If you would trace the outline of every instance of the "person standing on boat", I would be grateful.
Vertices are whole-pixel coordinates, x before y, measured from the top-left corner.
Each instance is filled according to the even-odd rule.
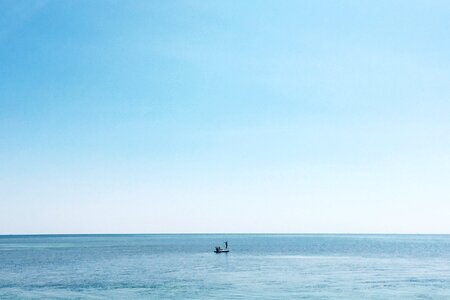
[[[228,241],[226,241],[225,243],[225,247],[227,250],[228,246]]]

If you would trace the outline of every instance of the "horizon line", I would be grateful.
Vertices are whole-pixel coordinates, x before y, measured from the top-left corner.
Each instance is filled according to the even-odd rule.
[[[168,233],[160,232],[155,233],[17,233],[7,234],[1,233],[0,237],[21,236],[82,236],[115,235],[183,235],[450,235],[450,233],[401,233],[395,232],[391,233],[375,232],[310,232],[177,232],[166,232]]]

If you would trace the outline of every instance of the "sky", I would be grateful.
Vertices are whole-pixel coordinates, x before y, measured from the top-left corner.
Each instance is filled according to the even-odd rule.
[[[44,1],[0,0],[0,234],[91,233],[450,233],[450,3],[446,1],[330,1]]]

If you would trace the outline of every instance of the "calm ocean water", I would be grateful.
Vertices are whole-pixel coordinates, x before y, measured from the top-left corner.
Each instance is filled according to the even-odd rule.
[[[450,236],[440,235],[58,235],[54,236],[0,236],[0,299],[33,298],[86,298],[98,299],[107,298],[188,299],[444,299],[450,299]],[[230,254],[214,254],[213,247],[229,240],[231,250]]]

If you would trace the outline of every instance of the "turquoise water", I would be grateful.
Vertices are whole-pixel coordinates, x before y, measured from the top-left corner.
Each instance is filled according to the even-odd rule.
[[[0,299],[31,298],[69,298],[98,299],[107,298],[188,299],[444,299],[450,299],[450,236],[442,235],[59,235],[55,236],[0,236]],[[226,240],[230,242],[231,253],[226,254],[213,254],[213,248]]]

